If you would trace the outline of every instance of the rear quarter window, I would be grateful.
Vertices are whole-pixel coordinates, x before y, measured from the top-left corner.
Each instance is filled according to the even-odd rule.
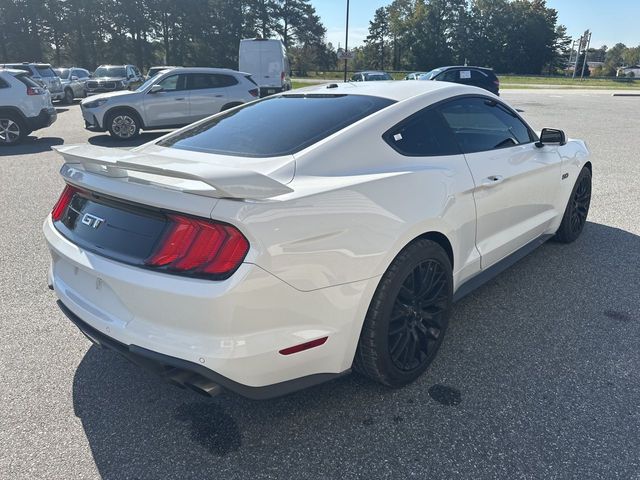
[[[287,155],[295,153],[394,103],[393,100],[371,96],[357,95],[297,94],[271,97],[233,109],[196,124],[181,132],[172,135],[157,143],[161,146],[201,152],[251,157],[265,157]]]

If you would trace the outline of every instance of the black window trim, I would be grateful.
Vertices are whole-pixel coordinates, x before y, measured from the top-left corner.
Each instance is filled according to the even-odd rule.
[[[508,147],[503,147],[498,149],[484,150],[465,154],[460,144],[456,140],[456,144],[460,153],[457,155],[470,155],[476,153],[480,153],[497,150],[506,150],[513,148],[539,142],[539,137],[526,121],[513,109],[498,99],[484,95],[483,94],[463,94],[450,97],[429,105],[412,114],[394,125],[382,134],[383,141],[399,154],[405,157],[443,157],[452,155],[432,155],[410,154],[402,152],[395,144],[393,140],[393,134],[400,128],[411,122],[414,118],[426,111],[432,109],[436,109],[448,103],[458,100],[468,98],[478,98],[490,101],[499,105],[516,118],[520,120],[526,126],[529,133],[530,141],[526,143],[521,143]],[[446,124],[446,121],[439,110],[438,114]],[[451,131],[453,138],[455,138],[455,132]]]

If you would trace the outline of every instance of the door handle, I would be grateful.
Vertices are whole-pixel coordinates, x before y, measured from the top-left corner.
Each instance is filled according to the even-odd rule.
[[[482,181],[482,186],[486,186],[489,187],[497,185],[503,182],[506,179],[501,175],[493,175],[486,178]]]
[[[222,95],[218,94],[220,95],[215,95],[215,98],[221,98],[225,95]]]
[[[183,101],[186,99],[183,97],[179,97],[181,98],[175,98],[175,101]]]

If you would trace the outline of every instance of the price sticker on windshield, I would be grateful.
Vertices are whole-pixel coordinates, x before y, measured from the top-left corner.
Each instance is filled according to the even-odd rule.
[[[471,77],[471,72],[469,71],[460,71],[460,79],[470,79]]]

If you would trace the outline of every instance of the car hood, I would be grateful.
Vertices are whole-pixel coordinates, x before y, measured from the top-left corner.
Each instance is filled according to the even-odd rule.
[[[127,79],[124,77],[94,77],[90,80],[97,81],[107,82],[116,81],[122,81]]]
[[[107,99],[116,97],[137,95],[138,92],[126,90],[119,90],[121,91],[116,91],[103,93],[91,96],[83,100],[81,103],[92,102],[98,99],[107,98]]]

